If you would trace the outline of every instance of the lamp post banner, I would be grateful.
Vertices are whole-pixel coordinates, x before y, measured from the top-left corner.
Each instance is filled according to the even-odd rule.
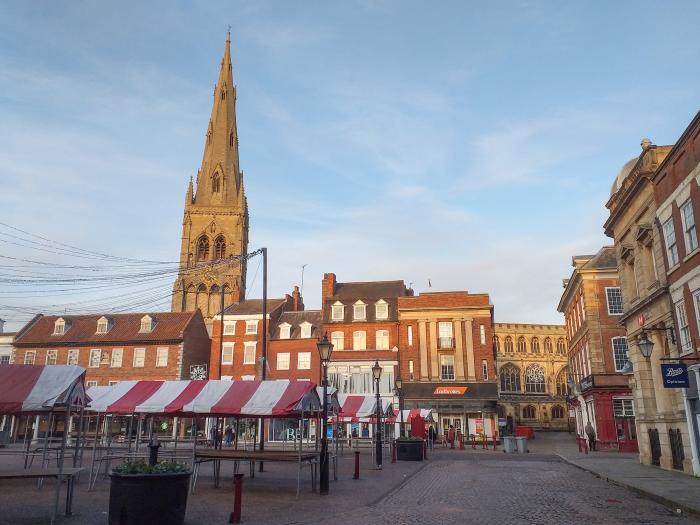
[[[689,388],[689,380],[687,366],[681,362],[677,364],[661,364],[663,382],[664,388]]]

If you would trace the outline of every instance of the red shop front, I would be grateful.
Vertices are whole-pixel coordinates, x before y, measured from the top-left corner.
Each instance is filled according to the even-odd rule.
[[[586,377],[580,382],[581,394],[585,405],[579,408],[587,413],[583,420],[593,420],[596,433],[596,441],[598,449],[610,449],[622,452],[638,452],[634,407],[631,389],[629,388],[627,376],[616,374],[600,374]]]

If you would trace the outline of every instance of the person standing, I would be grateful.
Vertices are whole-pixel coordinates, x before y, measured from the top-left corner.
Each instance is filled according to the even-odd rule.
[[[595,445],[596,447],[596,439],[595,430],[590,421],[588,421],[585,427],[585,432],[588,438],[589,448],[592,452],[596,450]]]
[[[429,425],[428,432],[428,442],[430,450],[433,450],[434,446],[434,443],[436,435],[435,429],[433,425]]]
[[[233,440],[233,431],[231,426],[229,425],[228,424],[225,430],[225,443],[227,447],[231,447]]]
[[[450,448],[453,449],[455,448],[455,442],[454,444],[455,438],[455,430],[453,425],[450,425],[448,433],[448,441],[450,445]]]

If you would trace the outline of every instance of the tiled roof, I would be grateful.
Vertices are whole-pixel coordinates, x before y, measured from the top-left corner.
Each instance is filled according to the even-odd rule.
[[[262,299],[249,299],[236,304],[233,304],[227,307],[224,311],[225,315],[251,315],[262,314],[262,309],[263,303]],[[276,310],[284,304],[286,300],[284,297],[279,299],[267,299],[267,313],[269,314]]]
[[[402,280],[394,281],[353,282],[347,283],[336,283],[335,292],[329,299],[338,300],[375,300],[399,297],[407,295],[405,286]]]
[[[299,339],[301,334],[300,324],[304,322],[312,323],[311,337],[316,338],[320,337],[321,324],[322,322],[320,310],[308,310],[306,311],[288,311],[282,313],[277,324],[272,333],[272,339],[280,339],[280,330],[279,326],[283,323],[287,323],[291,325],[290,335],[290,339]]]
[[[14,343],[17,347],[35,345],[64,345],[92,343],[121,343],[181,340],[183,332],[195,315],[202,315],[198,311],[177,313],[167,312],[151,312],[139,313],[50,316],[38,315],[24,328],[19,332]],[[140,332],[141,324],[141,318],[146,315],[150,315],[156,323],[151,332],[144,333]],[[104,316],[110,321],[110,328],[107,333],[96,333],[98,319]],[[67,329],[63,335],[53,335],[55,321],[60,318],[64,319]]]

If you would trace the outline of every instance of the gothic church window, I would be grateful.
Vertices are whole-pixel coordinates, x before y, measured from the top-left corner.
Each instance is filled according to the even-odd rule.
[[[204,236],[199,239],[197,247],[197,259],[196,257],[197,262],[207,260],[209,255],[209,242],[208,237]]]
[[[527,346],[525,338],[521,336],[521,337],[518,338],[517,347],[517,351],[520,352],[526,352],[527,350]]]
[[[518,368],[510,364],[507,364],[500,369],[500,383],[502,392],[520,392],[520,372]]]
[[[531,349],[532,353],[540,353],[540,346],[538,338],[533,338],[531,341]]]
[[[525,419],[535,419],[536,417],[536,410],[534,406],[530,405],[528,405],[523,409],[522,416]]]
[[[550,338],[549,337],[544,340],[544,349],[545,353],[552,353],[553,349],[552,346],[552,342]]]
[[[527,367],[525,375],[525,380],[526,392],[533,393],[545,393],[545,372],[541,365],[537,364],[532,364]]]
[[[555,405],[552,409],[552,419],[563,419],[564,417],[564,410],[561,406],[557,405]]]
[[[559,338],[557,342],[557,352],[561,355],[566,355],[566,344],[563,338]]]
[[[214,259],[221,259],[225,257],[226,245],[225,239],[221,235],[215,240],[214,251]]]
[[[564,396],[569,395],[568,383],[568,379],[567,375],[568,369],[566,367],[560,371],[557,377],[556,381],[556,385],[557,395]]]
[[[505,351],[508,352],[513,352],[513,341],[511,337],[509,336],[507,336],[505,340]]]
[[[219,173],[215,173],[212,178],[212,192],[215,193],[219,193],[220,191],[220,178]]]

